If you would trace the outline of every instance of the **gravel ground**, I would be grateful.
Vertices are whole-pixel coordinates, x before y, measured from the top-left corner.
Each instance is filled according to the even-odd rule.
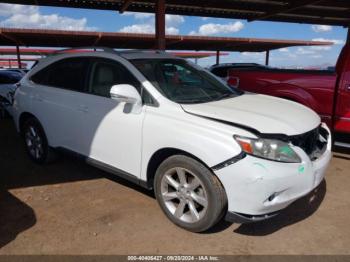
[[[350,254],[350,228],[348,223],[350,216],[350,155],[335,153],[327,173],[326,181],[322,183],[316,191],[293,204],[280,215],[270,220],[254,224],[240,225],[222,221],[209,232],[198,234],[187,232],[175,226],[163,215],[152,193],[123,180],[68,157],[63,157],[56,163],[43,167],[32,164],[26,157],[11,120],[0,120],[0,254],[217,254]]]

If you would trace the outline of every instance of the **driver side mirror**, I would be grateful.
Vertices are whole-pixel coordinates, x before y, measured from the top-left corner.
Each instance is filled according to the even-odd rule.
[[[120,84],[112,86],[112,87],[110,91],[111,98],[119,102],[124,102],[130,104],[141,104],[142,100],[140,95],[137,91],[136,88],[131,85],[127,84]]]

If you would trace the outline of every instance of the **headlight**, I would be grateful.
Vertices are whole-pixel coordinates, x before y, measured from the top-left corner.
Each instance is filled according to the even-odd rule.
[[[257,139],[238,136],[234,136],[235,140],[239,143],[243,151],[248,154],[258,157],[270,160],[289,163],[300,163],[301,159],[289,145],[288,143],[279,140],[269,139],[263,139],[261,138]]]

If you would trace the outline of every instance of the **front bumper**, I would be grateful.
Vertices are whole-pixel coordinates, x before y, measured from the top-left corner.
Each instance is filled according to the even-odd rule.
[[[326,169],[331,159],[331,140],[329,137],[325,151],[316,161],[311,161],[304,151],[297,147],[293,148],[302,159],[302,163],[283,163],[262,159],[247,155],[246,157],[233,164],[215,171],[215,173],[225,188],[228,200],[228,210],[227,219],[233,221],[249,222],[262,220],[275,215],[277,211],[283,209],[296,200],[306,195],[318,186],[324,178]]]

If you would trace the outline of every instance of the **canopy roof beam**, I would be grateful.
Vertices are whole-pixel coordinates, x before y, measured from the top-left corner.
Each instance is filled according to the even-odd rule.
[[[128,8],[133,1],[134,0],[125,0],[121,7],[119,11],[119,13],[124,13]]]
[[[297,1],[299,2],[292,4],[293,3],[289,3],[285,6],[276,9],[266,13],[260,16],[258,16],[254,18],[248,19],[248,22],[251,22],[257,20],[263,20],[282,13],[287,13],[308,5],[316,4],[322,1],[323,0],[304,0],[302,1]]]

